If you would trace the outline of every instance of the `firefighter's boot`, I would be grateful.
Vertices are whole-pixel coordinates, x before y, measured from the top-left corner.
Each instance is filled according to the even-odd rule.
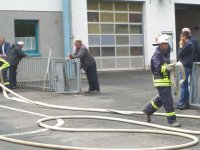
[[[146,120],[149,124],[151,121],[151,119],[150,115],[147,114]]]
[[[181,123],[176,121],[171,124],[168,125],[171,127],[181,127]]]
[[[148,123],[151,122],[151,116],[150,118],[151,114],[147,113],[146,112],[144,108],[142,111],[145,115],[146,113],[146,120]]]

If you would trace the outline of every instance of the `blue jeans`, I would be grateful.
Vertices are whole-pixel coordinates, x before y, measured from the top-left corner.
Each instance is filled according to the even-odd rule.
[[[191,77],[192,69],[193,68],[188,67],[184,67],[186,76],[186,79],[185,80],[180,87],[180,99],[178,103],[179,106],[182,106],[189,103],[190,94],[189,87],[189,78]]]

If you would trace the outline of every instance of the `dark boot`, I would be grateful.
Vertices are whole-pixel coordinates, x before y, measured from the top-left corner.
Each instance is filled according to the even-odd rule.
[[[142,111],[145,115],[146,113],[146,120],[148,123],[151,122],[151,116],[150,118],[151,115],[145,112],[145,109],[143,109]]]

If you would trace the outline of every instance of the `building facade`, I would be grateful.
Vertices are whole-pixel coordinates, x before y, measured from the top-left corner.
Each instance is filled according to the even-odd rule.
[[[200,0],[19,0],[7,0],[6,3],[0,0],[0,36],[4,36],[9,43],[14,43],[22,39],[25,43],[25,46],[23,50],[30,56],[36,57],[47,57],[51,46],[52,48],[52,57],[67,57],[68,53],[73,52],[73,39],[82,39],[84,44],[89,48],[90,52],[94,55],[97,62],[98,70],[126,70],[149,69],[149,63],[152,55],[155,49],[152,45],[156,36],[162,33],[166,33],[170,35],[171,39],[171,59],[176,60],[177,46],[177,42],[179,39],[180,32],[182,27],[190,27],[193,35],[199,40],[199,28],[200,22],[198,18],[200,14]]]

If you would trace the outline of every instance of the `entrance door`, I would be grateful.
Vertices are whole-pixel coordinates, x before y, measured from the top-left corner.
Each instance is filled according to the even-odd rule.
[[[178,49],[179,38],[180,40],[180,34],[183,27],[187,27],[190,28],[192,35],[195,38],[199,41],[200,41],[200,9],[200,5],[176,4],[175,7],[175,17],[176,23],[176,39],[177,43],[176,44]]]

